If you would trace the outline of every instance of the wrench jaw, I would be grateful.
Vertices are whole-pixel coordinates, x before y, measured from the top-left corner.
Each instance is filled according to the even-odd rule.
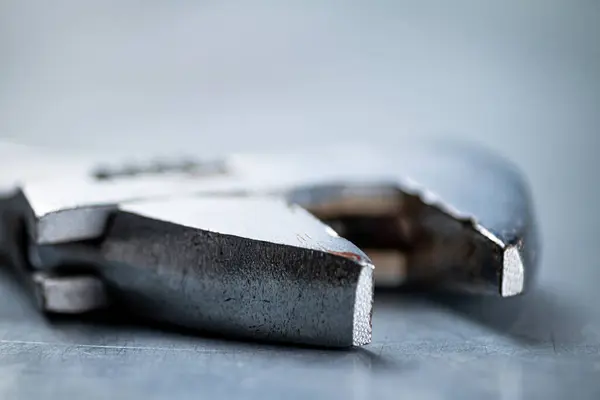
[[[271,198],[259,199],[216,197],[130,203],[124,205],[112,215],[102,238],[94,243],[64,243],[40,246],[39,260],[46,263],[46,271],[59,272],[63,265],[93,265],[115,304],[145,318],[205,331],[237,337],[332,347],[360,346],[370,342],[373,287],[373,266],[365,254],[301,208]]]
[[[419,185],[410,183],[405,187],[415,193],[420,193],[423,201],[457,220],[463,221],[475,231],[478,238],[489,248],[487,261],[495,268],[481,269],[482,275],[487,282],[493,283],[493,292],[503,297],[512,297],[526,292],[533,285],[539,262],[539,252],[540,242],[531,194],[524,176],[516,166],[502,156],[473,144],[457,142],[450,143],[441,141],[429,147],[429,151],[417,153],[426,162],[419,167],[416,161],[407,164],[406,169],[409,175],[419,181]],[[486,260],[482,252],[480,260]]]
[[[376,283],[379,287],[426,283],[444,290],[480,294],[491,294],[508,297],[524,293],[525,283],[531,281],[535,265],[533,254],[536,247],[535,226],[531,213],[523,213],[512,219],[505,220],[502,231],[496,226],[484,226],[467,213],[457,211],[454,206],[436,197],[436,201],[431,201],[431,197],[407,185],[390,183],[370,184],[347,183],[343,184],[322,184],[296,188],[288,193],[288,199],[299,203],[322,221],[332,226],[337,232],[365,250],[374,262]],[[476,197],[477,193],[463,193],[464,196]],[[524,197],[518,201],[527,203],[528,199]],[[526,203],[523,209],[529,209]]]

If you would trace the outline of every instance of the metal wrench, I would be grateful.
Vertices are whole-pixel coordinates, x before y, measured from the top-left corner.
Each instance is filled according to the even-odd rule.
[[[290,239],[280,244],[331,254],[349,264],[342,268],[359,270],[347,285],[354,301],[337,301],[327,309],[300,307],[313,324],[300,323],[307,331],[289,334],[281,325],[289,327],[290,312],[297,315],[297,299],[283,316],[261,303],[238,314],[227,308],[206,319],[206,312],[220,299],[228,303],[237,297],[222,298],[209,291],[203,298],[194,282],[205,282],[207,277],[188,268],[198,262],[188,256],[198,255],[208,238],[186,247],[179,238],[165,248],[166,237],[186,237],[184,233],[174,234],[171,229],[213,232],[205,219],[197,223],[190,220],[189,210],[222,210],[224,202],[232,205],[215,221],[236,221],[220,232],[238,238],[246,238],[252,243],[274,241],[264,221],[277,221],[278,215],[269,197],[280,197],[301,205],[365,248],[385,273],[379,275],[378,282],[425,280],[448,288],[512,296],[521,293],[533,273],[536,245],[535,226],[527,190],[519,174],[501,159],[477,149],[461,149],[455,153],[430,148],[382,157],[381,151],[369,155],[365,147],[347,148],[342,151],[287,155],[233,156],[217,168],[211,163],[199,163],[195,169],[185,162],[180,168],[150,167],[105,169],[90,176],[88,166],[68,179],[23,184],[21,192],[32,210],[30,221],[30,259],[36,272],[38,289],[54,288],[55,297],[64,298],[56,283],[48,284],[62,268],[61,279],[72,278],[73,265],[89,265],[87,275],[77,277],[77,285],[62,285],[81,293],[95,293],[107,282],[118,289],[124,304],[134,305],[135,311],[175,323],[245,336],[328,345],[365,344],[370,336],[370,326],[365,328],[370,310],[369,282],[370,260],[365,254],[337,236],[332,230],[320,225],[316,232],[328,232],[326,243],[344,244],[324,247],[321,239],[313,241],[310,232],[293,217],[286,226],[302,243]],[[288,275],[277,280],[271,297],[276,303],[290,301],[290,293],[280,288],[295,281],[298,293],[303,293],[320,279],[314,270],[302,279]],[[278,269],[296,270],[311,262],[293,263],[294,257],[278,249]],[[238,232],[241,220],[230,216],[252,202],[269,205],[246,210],[249,230]],[[246,262],[253,274],[266,268],[257,261],[267,248],[258,248]],[[223,262],[222,243],[218,254],[200,263],[202,272]],[[346,326],[331,318],[334,307],[352,311],[352,318],[346,312]],[[254,276],[255,292],[264,297],[264,277]],[[246,292],[242,284],[217,278],[227,288]],[[164,279],[164,266],[178,270],[175,279]],[[313,265],[329,265],[334,261],[317,257]],[[331,294],[331,287],[320,287],[313,295]],[[369,163],[358,163],[347,154],[358,154]],[[157,279],[148,279],[148,265],[153,265]],[[229,250],[236,254],[244,252],[232,245]],[[264,321],[255,325],[257,315],[264,315]],[[94,244],[74,243],[97,238]],[[87,303],[74,295],[74,304]],[[182,291],[190,281],[195,288]],[[82,290],[82,281],[93,289]],[[105,292],[92,298],[107,298]],[[136,284],[122,285],[128,279]],[[332,322],[325,330],[318,328]],[[146,250],[151,242],[154,251]],[[238,271],[233,276],[245,276]]]

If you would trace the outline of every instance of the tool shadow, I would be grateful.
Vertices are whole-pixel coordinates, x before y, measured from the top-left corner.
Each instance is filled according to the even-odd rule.
[[[572,306],[557,293],[548,288],[538,287],[530,290],[526,295],[507,298],[431,293],[416,289],[402,290],[380,290],[376,295],[376,302],[394,304],[398,307],[407,304],[418,304],[426,310],[432,308],[451,313],[458,317],[475,323],[489,329],[495,333],[511,339],[520,344],[534,346],[551,344],[556,347],[557,341],[573,343],[581,341],[581,327],[585,325],[585,317],[577,308]]]

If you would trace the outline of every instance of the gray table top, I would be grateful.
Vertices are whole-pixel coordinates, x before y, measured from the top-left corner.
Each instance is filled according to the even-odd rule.
[[[437,298],[390,292],[376,294],[373,344],[353,351],[333,351],[230,341],[120,322],[44,320],[11,282],[0,275],[0,398],[242,398],[398,398],[404,395],[413,399],[462,398],[600,398],[600,334],[598,237],[600,193],[598,186],[600,105],[600,9],[597,2],[500,2],[494,5],[458,1],[442,12],[441,3],[368,2],[342,6],[327,2],[296,6],[257,2],[251,7],[236,3],[182,2],[177,5],[92,2],[77,6],[69,2],[12,1],[0,4],[1,47],[7,56],[0,79],[0,130],[4,136],[26,142],[136,154],[164,152],[210,153],[284,146],[291,140],[307,144],[367,137],[388,146],[402,146],[404,135],[441,134],[479,141],[509,156],[519,164],[531,182],[542,230],[543,256],[537,290],[515,300]]]

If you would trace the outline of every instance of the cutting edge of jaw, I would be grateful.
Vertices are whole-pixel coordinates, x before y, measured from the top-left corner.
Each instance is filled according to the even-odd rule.
[[[370,343],[372,338],[372,321],[373,303],[374,281],[373,273],[374,269],[373,264],[368,264],[363,266],[359,274],[356,290],[353,317],[353,332],[352,337],[354,346],[361,346]]]
[[[499,276],[499,294],[503,297],[510,297],[522,294],[525,289],[526,272],[526,268],[534,268],[533,265],[526,267],[522,254],[526,232],[522,232],[516,233],[516,237],[512,238],[513,242],[504,241],[478,221],[477,217],[461,212],[429,192],[421,190],[407,189],[415,194],[426,204],[437,209],[451,217],[466,223],[475,231],[497,246],[501,254],[501,270]],[[527,243],[528,246],[534,246],[534,243]],[[528,215],[526,219],[531,219],[532,215]],[[533,229],[530,227],[524,227],[523,229]],[[529,201],[529,199],[523,199],[523,201]]]

